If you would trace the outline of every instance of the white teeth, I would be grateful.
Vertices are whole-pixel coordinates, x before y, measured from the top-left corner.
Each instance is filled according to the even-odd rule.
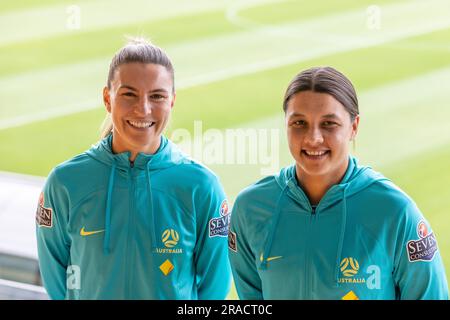
[[[305,149],[306,154],[307,154],[311,156],[320,156],[324,155],[327,151],[306,151]]]
[[[152,124],[153,126],[153,122],[145,122],[131,121],[127,121],[133,126],[139,128],[146,128],[151,126]]]

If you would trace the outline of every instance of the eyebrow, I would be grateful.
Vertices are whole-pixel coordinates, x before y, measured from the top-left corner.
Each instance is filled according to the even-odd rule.
[[[119,89],[127,89],[137,92],[139,91],[135,88],[129,85],[124,84],[120,86]],[[158,92],[167,93],[168,93],[168,91],[162,88],[159,88],[154,90],[148,91],[154,93]]]
[[[323,116],[322,117],[322,118],[331,119],[339,119],[339,117],[335,114],[327,114]]]
[[[332,113],[324,115],[320,118],[331,119],[339,119],[339,118],[336,114]],[[303,114],[299,113],[294,113],[289,116],[290,118],[295,117],[307,117]]]
[[[125,84],[123,85],[122,85],[118,88],[120,89],[124,88],[125,89],[129,89],[134,91],[138,91],[137,89],[131,86]]]

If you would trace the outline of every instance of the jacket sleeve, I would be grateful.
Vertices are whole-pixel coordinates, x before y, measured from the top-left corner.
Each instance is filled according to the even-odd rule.
[[[256,263],[257,260],[251,249],[248,239],[249,234],[246,230],[245,214],[240,207],[240,200],[238,196],[232,210],[232,215],[230,231],[229,250],[229,256],[235,285],[238,295],[241,300],[263,300],[261,279],[258,274]]]
[[[229,227],[230,215],[225,193],[217,178],[212,181],[208,181],[207,191],[204,191],[197,195],[197,202],[201,205],[196,208],[197,224],[197,241],[194,252],[194,258],[196,270],[196,281],[198,293],[198,299],[205,300],[218,300],[225,299],[231,287],[231,272],[228,258],[227,247],[227,243]]]
[[[69,204],[68,196],[66,190],[58,181],[55,171],[53,170],[50,174],[47,180],[40,197],[36,214],[36,228],[37,244],[39,263],[43,283],[51,299],[65,299],[66,295],[66,272],[69,262],[69,252],[70,248],[67,231]]]
[[[435,234],[432,232],[431,227],[415,204],[412,202],[407,205],[404,220],[400,225],[396,249],[394,277],[399,293],[399,298],[403,300],[415,300],[422,299],[426,300],[443,299],[448,300],[448,287],[444,267],[441,256],[439,252]]]

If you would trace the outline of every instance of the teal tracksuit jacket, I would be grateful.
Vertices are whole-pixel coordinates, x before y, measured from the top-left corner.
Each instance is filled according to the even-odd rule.
[[[350,156],[347,170],[341,182],[329,189],[314,210],[296,179],[295,166],[284,168],[278,175],[265,178],[244,190],[239,194],[233,207],[229,240],[229,253],[236,287],[240,299],[448,299],[448,289],[443,263],[437,246],[436,237],[428,223],[412,200],[389,180],[367,167],[358,166],[356,159]]]
[[[39,264],[44,285],[52,299],[222,299],[226,297],[232,282],[227,250],[227,239],[230,217],[226,198],[218,179],[210,170],[183,155],[171,141],[162,136],[160,149],[153,155],[139,154],[132,165],[129,161],[129,152],[113,154],[111,148],[112,135],[110,135],[86,152],[56,167],[49,176],[40,198],[36,217]]]

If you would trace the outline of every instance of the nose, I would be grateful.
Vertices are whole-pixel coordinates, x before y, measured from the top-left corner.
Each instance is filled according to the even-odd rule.
[[[145,97],[141,97],[138,102],[134,109],[134,112],[136,115],[144,117],[152,113],[152,105],[149,100]]]
[[[306,136],[305,137],[305,144],[313,146],[316,146],[322,144],[324,140],[323,137],[321,130],[317,127],[310,127],[307,132]]]

